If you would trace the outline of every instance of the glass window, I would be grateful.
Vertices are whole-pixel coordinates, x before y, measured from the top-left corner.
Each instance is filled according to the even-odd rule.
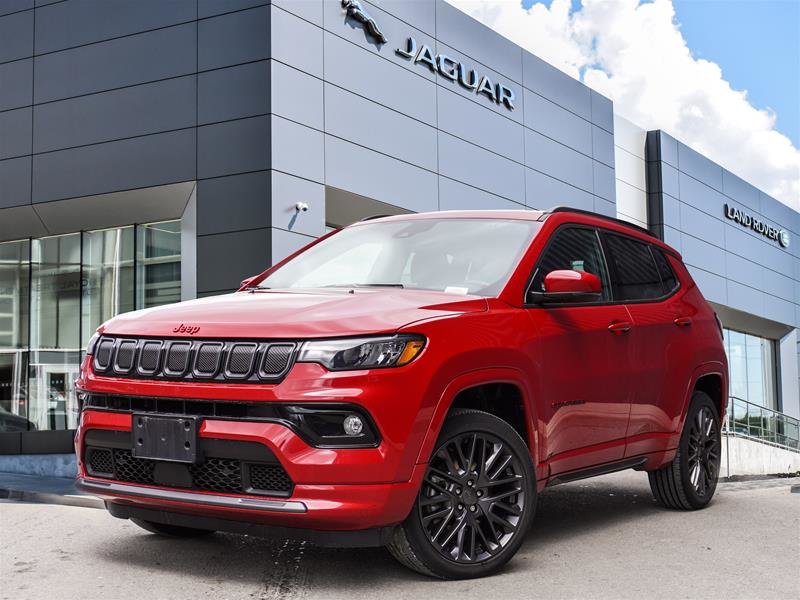
[[[32,240],[31,251],[31,349],[70,349],[75,350],[80,348],[79,327],[81,284],[81,233]]]
[[[612,276],[613,298],[618,301],[655,299],[664,295],[661,280],[654,260],[651,254],[649,245],[623,236],[611,234],[604,234],[603,241],[606,250]]]
[[[574,228],[560,229],[551,244],[546,248],[535,270],[530,290],[537,292],[545,292],[544,279],[547,274],[556,270],[572,270],[588,272],[598,276],[602,283],[603,294],[600,301],[607,301],[610,297],[606,272],[602,254],[596,233],[593,229]]]
[[[97,327],[103,322],[118,314],[134,310],[134,227],[125,227],[98,231],[84,232],[83,239],[82,313],[81,317],[82,331],[81,348],[85,347]]]
[[[767,408],[778,410],[777,401],[777,373],[775,344],[773,340],[724,328],[725,347],[729,363],[730,395]]]
[[[63,429],[74,429],[77,424],[77,409],[74,382],[78,375],[81,356],[82,352],[77,350],[69,351],[35,351],[30,352],[28,418],[36,429],[44,430]]]
[[[368,222],[344,229],[297,256],[264,280],[262,286],[276,289],[285,288],[334,286],[395,286],[491,296],[499,292],[540,226],[539,222],[523,220],[484,219],[416,219],[380,223]]]
[[[29,284],[30,262],[30,244],[29,240],[0,243],[0,349],[15,349],[27,346],[28,336]]]
[[[70,413],[69,406],[74,394],[73,383],[78,373],[80,353],[81,249],[81,233],[31,240],[31,333],[27,417],[38,430],[74,428],[75,415]]]
[[[136,309],[147,308],[181,301],[181,244],[180,221],[170,221],[137,226],[136,271]]]
[[[661,249],[651,246],[650,248],[656,263],[657,268],[662,281],[662,287],[664,295],[667,295],[674,291],[678,286],[678,280],[667,258]]]
[[[119,313],[180,300],[180,221],[158,223],[94,231],[0,244],[0,431],[70,429],[76,426],[77,414],[74,384],[85,345],[98,325]]]
[[[28,316],[29,310],[30,240],[0,243],[0,432],[9,431],[26,431],[32,428],[27,418],[27,368]]]
[[[27,418],[27,361],[28,353],[20,350],[12,351],[0,350],[0,432],[23,431],[35,429]]]

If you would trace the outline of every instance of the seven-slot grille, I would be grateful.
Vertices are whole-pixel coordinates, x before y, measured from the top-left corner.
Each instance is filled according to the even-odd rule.
[[[104,376],[207,381],[274,382],[281,380],[291,367],[295,353],[296,344],[292,342],[268,342],[152,339],[103,337],[97,341],[94,352],[93,367],[95,372]]]

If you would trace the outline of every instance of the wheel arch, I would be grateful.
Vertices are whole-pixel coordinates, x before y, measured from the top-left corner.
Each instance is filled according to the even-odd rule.
[[[678,431],[682,431],[694,391],[703,391],[711,398],[717,409],[721,422],[725,417],[728,399],[728,387],[727,372],[723,363],[715,361],[705,363],[697,367],[693,373],[684,398]]]
[[[537,464],[535,451],[538,446],[538,437],[529,384],[523,374],[517,369],[504,367],[482,369],[463,374],[453,379],[447,386],[441,395],[430,421],[425,437],[417,458],[417,463],[427,463],[446,419],[451,410],[458,408],[477,408],[503,419],[518,431],[528,447],[535,468]],[[475,391],[482,390],[497,385],[499,390],[514,390],[516,396],[511,402],[520,405],[524,422],[524,429],[520,430],[520,425],[505,418],[508,405],[503,406],[501,411],[492,406],[481,405],[481,398]]]

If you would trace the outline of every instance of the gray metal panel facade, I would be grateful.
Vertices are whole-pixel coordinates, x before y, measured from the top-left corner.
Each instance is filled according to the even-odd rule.
[[[663,132],[648,133],[647,159],[649,172],[648,189],[657,202],[651,204],[651,226],[662,226],[665,239],[681,251],[684,260],[706,298],[722,306],[784,326],[784,341],[780,344],[782,354],[793,351],[785,342],[788,336],[796,339],[796,330],[800,325],[800,214]],[[788,247],[726,216],[726,205],[789,235]],[[800,407],[800,382],[781,380],[784,408],[796,416]],[[800,368],[800,345],[796,347],[798,368]],[[662,218],[653,215],[653,206]]]
[[[615,215],[613,108],[611,102],[441,0],[363,3],[389,40],[378,45],[359,24],[347,18],[339,0],[314,0],[307,2],[274,2],[270,8],[272,39],[272,171],[339,189],[413,211],[465,208],[526,208],[564,204]],[[514,110],[465,88],[424,63],[407,59],[395,51],[405,48],[408,36],[429,47],[433,55],[442,54],[514,90]],[[272,247],[272,259],[281,258],[292,245],[282,243],[296,235],[298,245],[323,230],[297,232],[304,220],[318,219],[326,207],[312,203],[310,211],[299,216],[291,229],[281,234],[282,248]],[[273,202],[292,204],[289,198],[273,198]],[[275,75],[280,64],[282,82],[280,86]],[[321,95],[313,81],[322,81]]]
[[[0,208],[15,227],[2,227],[3,239],[45,235],[47,228],[34,211],[19,213],[27,206],[69,198],[110,193],[184,181],[197,181],[197,255],[201,261],[197,281],[199,294],[233,288],[241,279],[269,264],[271,243],[271,110],[270,9],[267,0],[116,0],[66,0],[52,3],[27,1],[3,2],[0,11]],[[309,91],[300,80],[282,77],[282,88]],[[275,104],[287,105],[285,93]],[[316,80],[321,99],[322,81]],[[292,118],[306,117],[295,110]]]

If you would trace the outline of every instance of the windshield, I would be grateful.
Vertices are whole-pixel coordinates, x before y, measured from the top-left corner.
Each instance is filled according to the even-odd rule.
[[[259,286],[274,289],[297,288],[379,286],[410,288],[489,296],[497,296],[541,224],[536,221],[492,219],[457,219],[449,218],[366,223],[344,229],[302,253],[268,276]]]

